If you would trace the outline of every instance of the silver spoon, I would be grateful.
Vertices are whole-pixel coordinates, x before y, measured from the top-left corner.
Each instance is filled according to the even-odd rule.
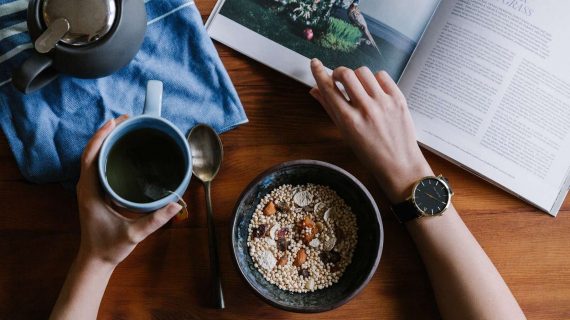
[[[206,125],[200,124],[193,128],[189,134],[188,139],[192,152],[193,173],[197,178],[203,182],[205,190],[207,211],[207,218],[209,245],[210,267],[212,271],[212,286],[215,305],[218,309],[224,309],[225,305],[223,295],[220,273],[218,253],[217,242],[213,217],[211,199],[211,183],[217,174],[221,165],[223,154],[223,147],[220,139],[216,132],[210,127]]]

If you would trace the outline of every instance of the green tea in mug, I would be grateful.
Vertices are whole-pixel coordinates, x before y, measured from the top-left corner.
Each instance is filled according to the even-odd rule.
[[[127,133],[116,142],[109,153],[106,165],[106,176],[110,186],[116,194],[126,200],[137,203],[148,203],[158,200],[167,196],[181,184],[185,174],[185,161],[182,151],[175,141],[167,134],[155,129],[147,128],[142,128]]]

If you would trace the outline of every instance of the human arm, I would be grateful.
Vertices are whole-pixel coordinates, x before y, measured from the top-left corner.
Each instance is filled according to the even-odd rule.
[[[335,69],[332,75],[328,74],[320,61],[313,59],[311,66],[317,85],[310,93],[320,102],[358,157],[374,175],[392,203],[402,202],[410,194],[413,183],[426,176],[432,176],[433,172],[421,152],[417,143],[413,124],[405,98],[395,83],[386,72],[374,74],[367,68],[361,68],[354,71],[343,67]],[[444,215],[410,221],[406,225],[422,257],[434,289],[437,302],[442,316],[447,319],[525,319],[523,312],[495,267],[463,222],[452,205]],[[348,101],[337,87],[336,82],[342,83],[349,98]]]
[[[135,219],[125,217],[112,208],[110,204],[106,201],[98,179],[96,163],[99,150],[106,136],[121,122],[125,120],[125,116],[107,122],[94,136],[86,147],[82,157],[81,175],[77,187],[81,233],[81,242],[78,254],[70,269],[66,280],[51,314],[50,319],[96,319],[100,303],[110,277],[115,267],[129,255],[136,246],[140,242],[167,222],[181,209],[180,205],[173,203],[153,213],[145,215]]]

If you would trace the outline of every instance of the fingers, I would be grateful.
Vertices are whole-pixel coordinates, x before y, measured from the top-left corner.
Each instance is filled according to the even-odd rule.
[[[81,175],[78,186],[88,193],[98,189],[97,178],[97,166],[95,165],[98,153],[105,139],[115,127],[127,119],[129,115],[124,115],[116,119],[111,119],[98,130],[87,144],[83,153],[81,163]]]
[[[372,72],[368,67],[361,67],[354,71],[356,76],[369,96],[373,97],[377,97],[385,93],[380,86],[379,83]]]
[[[327,103],[323,104],[320,100],[324,107],[328,102],[329,107],[339,111],[342,113],[348,113],[352,111],[350,106],[346,100],[343,95],[339,90],[334,82],[333,78],[329,75],[322,63],[317,59],[313,59],[311,62],[311,69],[317,85],[321,98]]]
[[[328,109],[328,105],[324,98],[317,87],[313,87],[309,92],[313,98],[314,98],[326,109]]]
[[[105,139],[115,127],[127,119],[129,115],[123,115],[118,118],[110,120],[106,123],[98,130],[87,144],[83,153],[82,160],[83,164],[92,163],[96,158],[100,148],[103,143]]]
[[[115,119],[112,119],[107,122],[98,130],[87,144],[84,150],[82,157],[82,165],[84,166],[93,162],[96,157],[99,150],[104,140],[108,135],[116,126]]]
[[[377,73],[376,72],[375,76],[383,91],[387,94],[395,98],[401,99],[405,98],[404,97],[401,91],[397,85],[391,77],[386,71],[381,71]]]
[[[133,237],[136,243],[141,241],[164,225],[179,212],[183,207],[177,203],[172,202],[165,207],[143,217],[138,219],[133,223],[131,227],[133,232]]]
[[[362,103],[364,103],[369,96],[359,79],[356,75],[354,71],[345,67],[339,67],[334,70],[332,76],[333,80],[341,83],[346,91],[351,101]]]
[[[125,121],[129,118],[129,115],[128,114],[124,114],[115,119],[116,125],[118,125]]]

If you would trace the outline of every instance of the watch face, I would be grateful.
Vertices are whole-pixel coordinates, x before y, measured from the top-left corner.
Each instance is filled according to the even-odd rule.
[[[440,180],[434,177],[428,177],[419,182],[413,192],[413,199],[418,209],[425,214],[430,215],[436,215],[442,213],[448,207],[450,200],[450,191],[446,184]]]

